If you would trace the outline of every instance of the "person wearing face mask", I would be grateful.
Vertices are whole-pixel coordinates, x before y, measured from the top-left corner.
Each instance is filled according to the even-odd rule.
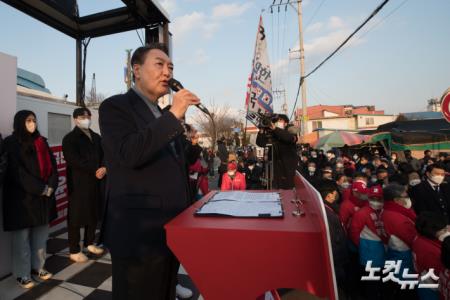
[[[421,180],[419,174],[416,172],[412,172],[408,174],[409,184],[410,189],[415,186],[421,183]]]
[[[275,120],[274,118],[271,128],[268,130],[260,130],[257,135],[256,144],[261,147],[264,147],[271,142],[267,135],[271,133],[272,150],[273,152],[269,154],[270,159],[273,155],[273,170],[274,170],[272,182],[272,187],[275,189],[292,189],[294,186],[294,180],[296,168],[298,165],[298,157],[296,147],[297,139],[298,141],[297,135],[288,131],[288,126],[289,120],[287,116],[283,114],[279,114]]]
[[[322,197],[325,208],[328,224],[333,257],[334,269],[338,290],[339,298],[345,299],[344,295],[349,294],[349,287],[347,271],[349,267],[350,259],[347,247],[347,238],[345,230],[339,218],[338,212],[339,210],[339,206],[337,202],[338,192],[335,186],[328,182],[327,183],[323,183],[319,186],[318,190]]]
[[[384,201],[383,213],[381,216],[387,238],[387,247],[386,260],[402,261],[399,274],[403,274],[403,270],[407,268],[412,271],[414,268],[411,248],[414,240],[417,236],[417,232],[415,227],[416,215],[412,208],[412,204],[407,192],[408,187],[393,183],[386,186],[383,190],[385,202]],[[401,299],[414,299],[415,295],[415,291],[405,290],[401,290],[399,284],[392,284],[392,292]]]
[[[411,188],[410,194],[416,214],[419,214],[424,211],[432,211],[440,213],[447,218],[449,225],[450,223],[450,189],[448,184],[444,182],[445,174],[445,167],[439,163],[435,163],[435,164],[428,166],[426,172],[426,179],[419,184]]]
[[[340,210],[339,214],[340,214],[341,221],[347,229],[349,229],[353,215],[363,207],[368,205],[368,195],[371,189],[367,187],[367,175],[363,173],[355,173],[353,181],[349,188],[343,194],[343,199]]]
[[[247,189],[250,190],[258,190],[262,189],[261,179],[263,175],[263,172],[262,168],[256,165],[256,159],[254,158],[249,158],[247,161],[247,165],[245,169],[246,183]]]
[[[100,136],[90,129],[91,119],[91,112],[86,108],[76,108],[73,113],[73,118],[75,125],[74,129],[63,138],[62,145],[63,151],[67,166],[67,180],[69,200],[68,213],[68,236],[70,259],[76,262],[86,262],[88,258],[80,248],[80,229],[84,227],[84,247],[91,253],[95,255],[103,254],[103,250],[94,244],[95,232],[100,215],[101,202],[101,180],[106,176],[106,169],[103,164],[103,153]]]
[[[381,165],[377,168],[376,173],[376,180],[374,184],[372,185],[378,185],[381,187],[383,187],[388,184],[388,170],[383,166]]]
[[[450,234],[447,228],[447,219],[440,214],[435,212],[423,212],[416,217],[416,227],[418,234],[412,245],[413,258],[416,271],[419,275],[419,279],[424,275],[428,273],[430,269],[434,269],[434,275],[439,276],[439,284],[441,291],[443,291],[442,287],[447,287],[449,280],[442,276],[446,269],[440,259],[441,253],[441,248],[444,252],[444,241],[450,242],[449,238]],[[420,288],[418,291],[419,299],[424,300],[439,299],[439,292],[437,289],[427,288]],[[421,280],[420,283],[429,284],[438,283],[431,278],[427,278],[426,282]],[[440,298],[444,300],[449,298]]]
[[[238,171],[237,170],[237,164],[233,162],[232,162],[228,164],[227,169],[227,173],[224,173],[221,187],[221,191],[246,190],[246,180],[244,175]]]
[[[307,166],[307,170],[302,173],[302,174],[309,183],[315,187],[317,187],[319,183],[320,179],[318,169],[317,171],[316,163],[312,161],[310,161]]]
[[[363,207],[353,215],[349,231],[349,236],[351,240],[358,249],[361,274],[366,274],[365,269],[368,262],[371,261],[373,267],[383,268],[385,263],[385,246],[387,239],[383,224],[381,217],[383,210],[383,190],[376,185],[368,192],[368,199],[369,205]],[[384,299],[382,292],[382,281],[362,281],[363,289],[364,299]]]
[[[328,150],[326,154],[327,159],[328,163],[329,164],[333,166],[336,164],[336,156],[333,150]]]
[[[12,135],[5,138],[3,146],[8,162],[4,180],[3,193],[3,229],[11,233],[12,245],[12,273],[20,286],[27,289],[34,286],[31,276],[38,280],[49,280],[53,275],[44,269],[46,254],[46,245],[49,228],[49,223],[57,217],[56,210],[56,201],[54,192],[58,185],[58,173],[55,158],[45,138],[41,136],[37,128],[36,116],[32,111],[22,110],[15,114]]]
[[[336,174],[343,174],[345,169],[344,168],[344,164],[342,160],[343,159],[338,159],[337,158],[336,163],[334,166],[334,170]]]

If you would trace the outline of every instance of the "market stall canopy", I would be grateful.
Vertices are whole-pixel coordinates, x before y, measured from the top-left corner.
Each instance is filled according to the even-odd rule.
[[[369,139],[369,137],[354,133],[347,132],[343,131],[336,131],[320,138],[313,146],[315,148],[320,148],[326,151],[332,148],[337,147],[342,147],[346,145],[349,146],[360,144],[364,142]]]
[[[378,126],[376,132],[408,132],[412,131],[419,132],[419,131],[424,132],[434,132],[442,130],[450,130],[450,125],[445,119],[441,118],[439,119],[413,120],[401,121],[396,121],[388,123]]]

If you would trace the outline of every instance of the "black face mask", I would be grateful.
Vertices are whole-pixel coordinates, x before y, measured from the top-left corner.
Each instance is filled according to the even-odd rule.
[[[338,199],[332,203],[328,203],[327,205],[332,208],[335,213],[339,213],[340,205],[338,202]]]

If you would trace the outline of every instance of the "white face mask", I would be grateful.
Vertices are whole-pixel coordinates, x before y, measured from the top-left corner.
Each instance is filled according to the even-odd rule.
[[[357,160],[358,159],[358,155],[354,155],[353,158],[355,160]]]
[[[369,199],[369,203],[370,207],[374,209],[375,210],[380,210],[383,206],[383,202],[376,201],[370,200]]]
[[[421,180],[419,179],[412,179],[411,181],[410,179],[409,185],[411,186],[415,186],[421,183]]]
[[[343,182],[341,185],[342,188],[346,189],[350,187],[350,183],[348,182]]]
[[[412,207],[412,203],[410,198],[408,197],[409,198],[404,198],[404,204],[403,206],[408,209],[410,209]]]
[[[317,153],[313,152],[312,151],[311,155],[314,159],[315,158],[317,157]]]
[[[77,120],[77,123],[80,128],[85,129],[89,129],[89,128],[91,124],[91,120],[87,119],[83,119],[81,120]]]
[[[308,171],[311,172],[315,172],[316,170],[316,168],[314,167],[308,167]]]
[[[433,175],[435,176],[430,176],[429,179],[434,183],[438,185],[439,185],[443,182],[444,178],[444,176],[438,175]]]
[[[236,173],[235,171],[229,171],[227,172],[230,177],[234,177]]]
[[[36,131],[36,123],[32,122],[26,122],[25,126],[28,132],[32,134]]]
[[[371,177],[371,181],[372,183],[376,183],[377,182],[377,178],[375,177]]]
[[[285,127],[285,123],[283,122],[277,122],[276,125],[277,128],[284,129]]]
[[[249,165],[248,168],[249,170],[253,170],[254,169],[254,165]]]

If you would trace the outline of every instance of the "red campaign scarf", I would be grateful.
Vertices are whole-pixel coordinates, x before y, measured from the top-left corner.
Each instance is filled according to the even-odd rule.
[[[384,210],[387,210],[397,212],[407,217],[412,221],[415,223],[416,219],[416,213],[412,210],[414,209],[408,209],[393,201],[385,201],[383,206]]]
[[[52,172],[52,167],[49,150],[47,145],[43,137],[40,136],[34,140],[34,144],[36,149],[39,166],[41,179],[42,178],[46,183]]]

